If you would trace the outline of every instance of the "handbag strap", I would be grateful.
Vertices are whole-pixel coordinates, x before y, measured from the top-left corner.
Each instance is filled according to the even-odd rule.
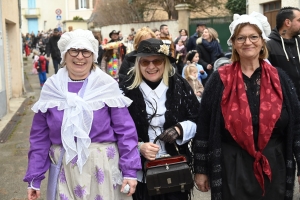
[[[177,145],[175,141],[173,144],[174,144],[175,148],[178,153],[179,156],[180,154],[180,153]],[[159,136],[156,136],[156,137],[153,142],[154,144],[158,141],[156,140],[159,140]]]
[[[62,148],[59,159],[57,165],[60,166],[61,166],[64,154],[65,154],[65,150],[63,146]]]

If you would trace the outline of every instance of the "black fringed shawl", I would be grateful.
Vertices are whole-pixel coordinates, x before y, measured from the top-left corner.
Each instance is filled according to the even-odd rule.
[[[194,153],[194,169],[195,173],[208,175],[210,180],[211,192],[211,200],[222,200],[222,177],[221,156],[222,152],[221,145],[220,124],[222,115],[221,108],[221,100],[224,88],[224,87],[217,71],[212,74],[212,75],[206,85],[204,93],[201,102],[200,114],[198,126],[201,131],[196,134],[193,147]],[[296,158],[298,169],[298,175],[299,177],[300,155],[300,109],[295,88],[289,77],[282,70],[277,68],[284,98],[284,102],[287,107],[289,118],[288,130],[285,136],[285,140],[286,154],[285,158],[286,170],[286,183],[285,200],[293,200],[293,194],[295,174],[295,161],[294,157]]]

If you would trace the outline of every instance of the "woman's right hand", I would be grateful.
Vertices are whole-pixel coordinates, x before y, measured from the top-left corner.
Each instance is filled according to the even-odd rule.
[[[140,153],[148,160],[155,160],[156,156],[156,154],[157,154],[159,150],[159,146],[155,144],[148,142],[146,143],[144,143],[140,145]]]
[[[208,176],[204,174],[195,174],[194,179],[195,182],[198,188],[201,192],[208,192],[206,191],[210,190],[209,182],[208,180]]]
[[[39,198],[40,198],[41,195],[40,190],[35,190],[31,188],[29,188],[27,192],[28,198],[28,200],[35,200]]]

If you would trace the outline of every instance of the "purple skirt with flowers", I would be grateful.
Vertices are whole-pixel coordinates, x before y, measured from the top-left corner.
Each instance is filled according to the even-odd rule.
[[[115,143],[92,143],[89,148],[89,157],[83,168],[82,174],[80,174],[77,165],[76,166],[77,156],[69,163],[67,165],[65,159],[63,159],[62,166],[59,174],[57,188],[56,199],[65,200],[128,200],[133,198],[120,192],[123,179],[121,171],[119,169],[119,154],[117,146]],[[52,145],[50,149],[50,157],[53,163],[57,163],[59,158],[62,146],[58,145]]]

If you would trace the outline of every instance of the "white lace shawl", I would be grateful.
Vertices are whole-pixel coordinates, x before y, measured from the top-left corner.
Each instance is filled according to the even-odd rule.
[[[93,111],[101,109],[106,105],[110,107],[128,107],[132,101],[128,98],[122,95],[117,82],[104,72],[97,67],[96,70],[93,70],[86,80],[86,88],[84,92],[83,99],[75,93],[68,92],[68,83],[69,79],[68,72],[65,67],[59,70],[57,74],[49,78],[44,85],[39,99],[32,108],[32,109],[36,114],[39,110],[44,113],[50,108],[57,107],[58,110],[64,110],[63,120],[61,130],[61,135],[63,146],[66,151],[65,156],[67,165],[76,156],[78,156],[77,164],[81,174],[82,172],[82,168],[88,159],[89,153],[88,148],[91,142],[89,135],[93,119]],[[77,137],[77,144],[75,143],[74,138]]]

